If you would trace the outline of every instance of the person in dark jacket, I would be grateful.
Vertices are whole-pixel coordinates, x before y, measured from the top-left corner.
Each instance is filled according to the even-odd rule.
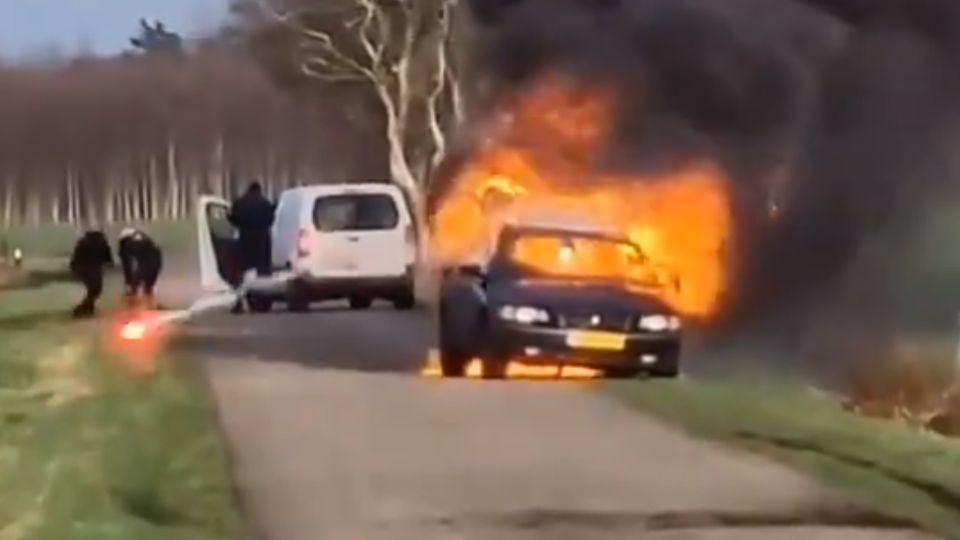
[[[152,238],[142,231],[132,228],[125,228],[120,234],[118,244],[118,256],[120,260],[126,288],[125,293],[128,305],[134,306],[141,296],[150,308],[155,307],[154,290],[163,267],[163,254],[161,249]]]
[[[103,277],[105,268],[115,266],[110,246],[103,232],[96,230],[92,230],[85,233],[76,243],[70,261],[70,269],[73,274],[84,286],[86,291],[83,299],[80,304],[75,307],[72,314],[74,318],[85,318],[93,316],[96,312],[96,303],[103,292]]]
[[[235,200],[231,206],[229,217],[230,221],[239,231],[238,248],[243,274],[252,269],[260,276],[270,276],[272,267],[271,240],[271,228],[273,224],[275,215],[275,205],[263,195],[262,186],[257,182],[253,182],[242,196]],[[242,294],[234,307],[235,312],[243,311]]]

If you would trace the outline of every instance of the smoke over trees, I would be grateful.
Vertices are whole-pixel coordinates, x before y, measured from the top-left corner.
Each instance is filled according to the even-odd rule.
[[[386,177],[385,145],[374,135],[382,123],[371,100],[341,92],[315,93],[315,88],[282,88],[235,41],[211,40],[193,51],[182,51],[179,38],[164,28],[145,24],[139,37],[140,53],[111,58],[85,58],[43,65],[0,63],[0,224],[51,222],[78,223],[182,218],[191,212],[197,193],[231,194],[256,177],[272,192],[293,184]]]

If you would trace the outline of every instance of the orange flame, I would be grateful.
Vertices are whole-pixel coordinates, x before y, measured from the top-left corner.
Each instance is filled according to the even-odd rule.
[[[152,375],[159,369],[158,363],[160,356],[172,337],[169,328],[164,324],[158,324],[158,314],[154,312],[133,310],[128,312],[124,311],[117,314],[105,337],[106,344],[122,363],[126,369],[136,375]]]
[[[518,359],[508,363],[505,375],[505,379],[534,380],[593,380],[602,378],[604,374],[601,370],[580,366],[566,365],[559,363],[530,364]],[[438,355],[435,351],[431,351],[426,363],[421,372],[421,376],[427,378],[443,378]],[[467,379],[479,379],[483,377],[482,362],[478,359],[474,359],[466,366],[465,375]]]
[[[488,257],[498,232],[506,221],[583,225],[615,231],[637,245],[648,262],[647,272],[665,272],[674,276],[681,286],[659,288],[659,295],[682,314],[706,318],[717,311],[728,271],[724,249],[730,238],[732,226],[727,178],[717,165],[704,161],[661,176],[628,176],[602,172],[596,162],[609,141],[616,112],[616,94],[605,87],[591,88],[559,76],[548,76],[511,103],[501,125],[456,178],[435,211],[432,222],[433,253],[437,263],[448,264]],[[555,259],[534,254],[533,259],[544,267],[555,267]],[[609,260],[597,260],[587,264],[606,266]],[[610,267],[605,272],[620,272]]]

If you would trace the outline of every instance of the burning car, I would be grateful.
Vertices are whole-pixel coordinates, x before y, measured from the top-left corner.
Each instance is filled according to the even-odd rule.
[[[556,364],[591,368],[618,375],[648,374],[655,377],[676,377],[680,371],[681,319],[656,291],[665,287],[681,287],[679,282],[651,264],[639,247],[627,237],[603,230],[549,225],[509,224],[500,229],[493,252],[486,265],[461,265],[447,269],[442,280],[439,317],[440,363],[443,376],[460,377],[473,358],[480,358],[485,378],[503,378],[509,363],[516,360],[526,364]]]

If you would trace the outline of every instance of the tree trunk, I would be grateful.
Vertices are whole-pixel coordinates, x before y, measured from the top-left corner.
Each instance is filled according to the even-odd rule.
[[[15,180],[10,177],[10,175],[4,175],[5,183],[4,191],[5,195],[3,207],[3,223],[5,227],[10,227],[14,220],[14,206],[17,195],[15,184]]]
[[[158,219],[161,214],[162,203],[161,198],[163,191],[161,188],[161,183],[156,156],[151,156],[149,162],[148,185],[148,197],[149,211],[146,217],[148,221],[153,221]]]
[[[26,203],[26,218],[29,224],[36,226],[40,224],[41,220],[41,200],[39,193],[35,191],[28,192],[28,197]]]
[[[167,182],[168,188],[167,217],[174,220],[179,219],[180,179],[177,164],[177,150],[175,144],[172,139],[168,139],[166,157]]]

